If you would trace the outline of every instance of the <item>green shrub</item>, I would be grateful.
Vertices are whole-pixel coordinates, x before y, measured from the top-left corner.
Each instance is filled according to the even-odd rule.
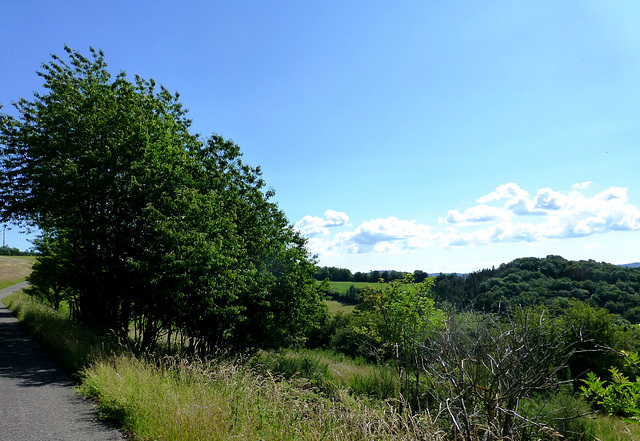
[[[596,406],[601,409],[609,415],[615,415],[624,417],[628,420],[637,422],[640,421],[640,378],[635,381],[630,381],[628,377],[619,372],[616,368],[610,368],[611,381],[602,380],[592,372],[588,372],[587,379],[582,380],[585,384],[580,388],[585,398],[595,403]]]
[[[614,415],[624,417],[627,421],[640,422],[640,378],[637,378],[633,381],[627,376],[614,367],[609,368],[610,377],[609,381],[603,380],[597,375],[592,372],[587,373],[587,378],[582,380],[584,384],[579,388],[586,399],[594,403],[595,407],[601,409],[609,415]],[[640,363],[640,356],[636,353],[629,353],[622,350],[625,368],[637,370]]]

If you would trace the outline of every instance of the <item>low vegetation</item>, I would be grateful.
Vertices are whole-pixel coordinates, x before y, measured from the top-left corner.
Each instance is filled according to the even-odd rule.
[[[241,439],[246,440],[341,440],[438,439],[438,433],[429,422],[409,414],[401,414],[393,403],[373,402],[352,397],[342,390],[338,390],[329,398],[319,392],[304,378],[284,380],[279,377],[254,371],[239,363],[225,361],[209,362],[168,359],[160,361],[143,361],[130,357],[121,356],[106,362],[97,363],[83,373],[82,391],[99,399],[101,408],[104,414],[124,423],[124,428],[148,439],[215,440]]]
[[[435,366],[425,371],[417,383],[426,408],[419,410],[400,395],[402,384],[393,364],[376,362],[364,356],[354,358],[328,350],[260,351],[248,357],[230,357],[224,354],[206,360],[177,356],[154,356],[134,353],[89,329],[69,321],[66,313],[45,306],[21,293],[5,299],[36,335],[78,379],[80,391],[96,400],[103,415],[117,423],[135,439],[169,439],[360,440],[390,439],[415,440],[483,439],[486,428],[487,395],[472,393],[499,384],[512,385],[496,393],[506,396],[513,391],[522,398],[517,410],[522,422],[533,421],[537,423],[521,425],[515,439],[525,440],[562,438],[580,440],[632,440],[640,436],[640,426],[612,417],[595,416],[587,402],[568,385],[531,393],[521,392],[529,376],[521,368],[516,376],[517,384],[502,380],[492,383],[491,376],[508,370],[514,359],[508,352],[509,332],[503,334],[490,332],[491,326],[477,322],[490,341],[467,340],[476,346],[438,352],[438,364],[444,362],[452,376],[447,380]],[[468,325],[477,321],[461,315],[456,324],[447,324],[448,341],[463,341],[450,338],[455,331],[470,335]],[[474,360],[469,354],[488,344],[492,345],[481,370],[468,371]],[[545,331],[544,321],[524,324]],[[461,381],[472,387],[466,392],[456,386]],[[502,358],[497,358],[500,344],[506,344]],[[533,335],[530,331],[519,334],[523,339]],[[463,408],[456,403],[467,407],[466,416],[460,413]],[[411,359],[407,359],[406,367],[411,370]],[[467,427],[467,436],[459,433]]]
[[[377,378],[388,384],[388,395],[393,397],[393,378],[382,368],[321,352],[305,351],[298,353],[261,353],[247,360],[224,358],[213,360],[174,357],[152,358],[134,354],[116,345],[111,345],[93,331],[69,322],[67,315],[40,304],[23,294],[9,296],[5,301],[25,323],[33,334],[53,352],[58,360],[69,360],[63,364],[79,381],[78,390],[95,399],[103,416],[116,422],[135,439],[200,440],[262,439],[267,440],[396,440],[441,439],[439,430],[423,416],[400,412],[396,399],[373,400],[369,397],[381,391],[375,384]],[[372,378],[369,389],[361,378]]]

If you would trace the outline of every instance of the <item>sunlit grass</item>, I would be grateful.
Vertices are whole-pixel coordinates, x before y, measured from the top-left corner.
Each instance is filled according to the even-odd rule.
[[[370,282],[361,282],[339,281],[330,281],[329,284],[330,289],[338,293],[346,293],[352,285],[356,289],[361,289],[367,286],[371,286],[377,289],[381,290],[385,289],[390,283],[382,282],[378,282],[374,283]]]
[[[397,379],[394,370],[386,366],[379,366],[368,362],[360,358],[355,360],[342,354],[331,351],[297,349],[280,352],[263,352],[253,357],[252,363],[263,371],[271,372],[288,378],[305,378],[316,388],[327,396],[334,396],[338,390],[346,390],[355,395],[381,399],[399,399]]]
[[[312,381],[296,376],[289,380],[268,371],[256,371],[244,362],[230,361],[206,362],[175,358],[165,358],[160,361],[140,359],[129,353],[116,354],[105,340],[80,325],[68,322],[66,314],[37,303],[24,294],[17,294],[4,299],[35,335],[72,372],[81,367],[79,390],[96,400],[101,412],[121,426],[136,440],[348,440],[441,440],[441,435],[425,415],[413,416],[408,413],[401,414],[395,401],[372,400],[354,395],[350,389],[336,386],[329,397],[315,386]],[[330,362],[332,375],[349,378],[368,374],[370,367],[358,366],[348,367],[347,360],[319,353],[318,363]]]
[[[35,256],[0,256],[0,289],[2,289],[17,283],[24,281],[31,272],[32,267],[35,260]]]
[[[4,299],[36,336],[72,371],[80,369],[80,390],[96,400],[102,413],[122,427],[134,440],[348,440],[423,440],[438,441],[447,439],[444,432],[424,413],[399,412],[399,401],[390,397],[397,396],[393,372],[383,366],[377,366],[328,351],[303,350],[261,354],[247,361],[228,360],[206,361],[181,358],[144,359],[127,352],[116,352],[107,340],[79,325],[68,322],[66,314],[54,311],[21,293]],[[590,437],[585,438],[579,434],[569,439],[612,441],[640,440],[640,425],[626,423],[618,418],[598,416],[573,426],[589,428]],[[540,400],[540,406],[552,408],[573,405],[568,395],[564,398]],[[385,400],[376,392],[388,387]]]
[[[328,307],[329,312],[333,315],[340,313],[346,314],[351,312],[355,309],[355,305],[349,305],[333,300],[325,300]]]
[[[125,429],[134,432],[143,439],[184,440],[395,440],[440,440],[441,435],[424,416],[401,415],[393,403],[379,401],[374,404],[368,400],[360,400],[340,390],[332,399],[321,396],[304,380],[285,381],[273,375],[257,373],[241,364],[232,362],[209,363],[167,359],[160,363],[138,360],[130,356],[120,356],[107,361],[97,363],[84,372],[82,391],[98,399],[102,411],[112,418],[124,423]]]
[[[635,441],[640,440],[640,424],[634,423],[628,423],[618,418],[606,416],[599,416],[592,421],[595,427],[596,439],[600,441]]]

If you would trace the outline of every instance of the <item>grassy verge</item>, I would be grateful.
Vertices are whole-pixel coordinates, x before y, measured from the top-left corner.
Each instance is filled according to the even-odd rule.
[[[117,349],[95,333],[67,320],[67,315],[32,301],[28,296],[17,294],[4,299],[35,335],[80,381],[78,388],[84,394],[95,399],[103,415],[118,424],[136,440],[262,440],[266,441],[321,440],[419,440],[442,441],[447,435],[433,423],[427,414],[399,413],[396,400],[387,398],[396,394],[394,379],[385,369],[329,352],[307,351],[287,351],[280,353],[263,353],[246,362],[224,360],[204,361],[173,358],[145,359]],[[568,413],[566,431],[575,433],[575,440],[626,441],[640,439],[640,426],[626,423],[617,418],[601,417],[573,423]],[[574,407],[565,402],[574,398],[568,393],[565,397],[540,397],[529,405],[531,414],[549,413],[550,418],[558,418],[557,411]],[[389,388],[383,395],[379,389]]]
[[[283,376],[287,379],[299,377],[304,378],[310,382],[312,386],[327,396],[331,397],[340,391],[345,390],[356,396],[372,398],[380,400],[395,399],[399,398],[399,389],[395,371],[389,367],[374,365],[361,358],[354,360],[344,355],[328,350],[288,350],[280,353],[264,352],[257,355],[251,360],[253,365],[264,371]]]
[[[95,399],[103,415],[118,424],[136,440],[300,440],[442,440],[442,435],[425,417],[399,413],[393,400],[374,400],[352,394],[350,390],[337,385],[332,388],[330,396],[310,380],[294,375],[287,380],[285,376],[251,366],[257,364],[232,361],[208,362],[180,359],[145,360],[125,352],[117,353],[106,340],[79,325],[68,322],[66,314],[54,311],[21,293],[3,299],[40,342],[44,344],[80,381],[78,388],[82,393]],[[347,361],[323,355],[315,361],[317,366],[329,361],[335,375],[352,378],[365,375],[369,367],[349,367]],[[289,357],[310,357],[309,353]]]
[[[422,439],[435,440],[442,439],[425,419],[399,414],[394,405],[384,402],[372,403],[354,398],[342,391],[331,399],[321,396],[305,380],[287,381],[271,375],[262,375],[242,364],[231,362],[208,363],[179,360],[166,360],[161,363],[136,360],[129,356],[121,356],[105,362],[97,363],[85,372],[82,391],[97,398],[104,413],[123,423],[126,429],[136,434],[140,439],[201,440],[412,440]]]

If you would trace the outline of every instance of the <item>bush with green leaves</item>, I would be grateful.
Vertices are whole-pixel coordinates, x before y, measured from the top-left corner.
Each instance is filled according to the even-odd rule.
[[[353,317],[354,330],[363,340],[361,348],[371,357],[383,361],[391,361],[396,371],[401,387],[400,393],[407,399],[417,404],[423,378],[421,346],[434,337],[444,324],[445,314],[436,308],[432,293],[434,278],[428,278],[420,283],[415,283],[412,275],[407,273],[403,279],[392,281],[383,291],[367,286],[362,289],[363,303],[357,307]]]
[[[587,378],[581,381],[585,384],[580,387],[582,393],[585,398],[593,403],[598,408],[610,415],[622,416],[629,421],[640,422],[640,378],[636,378],[632,380],[614,367],[609,369],[610,375],[610,380],[602,380],[599,376],[592,372],[587,373]],[[640,364],[640,358],[638,353],[630,353],[622,351],[622,355],[625,360],[625,366],[637,368]]]

